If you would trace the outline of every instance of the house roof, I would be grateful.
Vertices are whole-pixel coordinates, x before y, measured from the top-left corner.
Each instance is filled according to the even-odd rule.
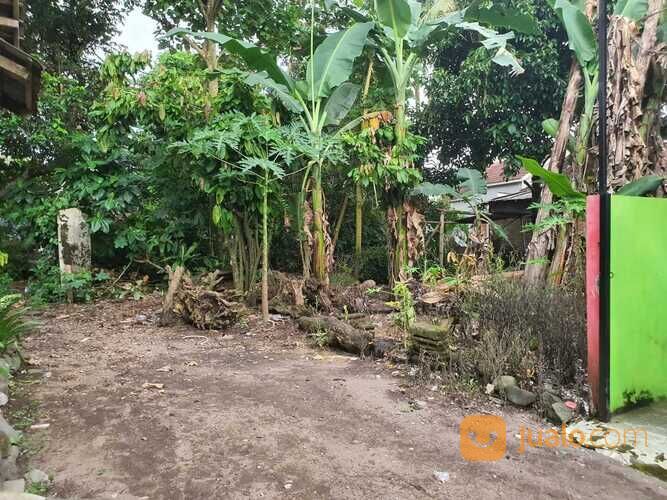
[[[516,173],[508,177],[505,173],[505,166],[503,161],[496,161],[487,168],[485,173],[487,181],[487,184],[491,185],[521,180],[529,173],[522,168]]]

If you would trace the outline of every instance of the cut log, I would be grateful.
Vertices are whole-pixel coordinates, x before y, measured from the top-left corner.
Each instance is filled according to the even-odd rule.
[[[296,320],[300,328],[305,331],[312,334],[323,332],[327,333],[327,345],[347,351],[356,354],[364,355],[369,353],[371,349],[374,336],[372,332],[358,329],[347,323],[334,317],[326,316],[320,316],[310,317],[304,316]]]
[[[204,330],[218,330],[228,328],[237,322],[246,312],[245,306],[234,300],[237,296],[237,291],[223,289],[219,291],[212,289],[220,286],[221,280],[221,273],[212,273],[200,277],[196,283],[182,266],[177,266],[174,270],[167,268],[170,276],[169,287],[163,305],[160,321],[160,325],[166,326],[172,324],[178,316],[197,328]]]
[[[168,291],[163,302],[159,323],[160,326],[167,326],[173,324],[176,320],[176,315],[174,311],[174,302],[176,294],[180,287],[185,270],[183,266],[177,266],[174,270],[168,265],[167,269],[169,277]]]

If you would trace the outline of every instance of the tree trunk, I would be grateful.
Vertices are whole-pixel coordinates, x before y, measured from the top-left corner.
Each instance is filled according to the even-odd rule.
[[[346,213],[349,200],[349,195],[345,195],[334,229],[334,234],[331,247],[332,247],[331,252],[335,252],[336,247],[342,225]]]
[[[648,14],[643,25],[620,16],[612,16],[610,23],[609,44],[609,79],[607,86],[610,97],[607,112],[609,127],[609,182],[615,190],[628,183],[650,174],[664,175],[666,167],[654,150],[654,146],[661,142],[659,132],[653,125],[656,118],[656,102],[653,98],[656,94],[661,101],[664,91],[664,75],[666,54],[665,45],[658,42],[657,35],[659,23],[664,7],[664,0],[649,0]],[[651,134],[658,134],[658,141],[651,140]],[[657,88],[653,85],[657,80],[659,84]],[[659,148],[665,147],[660,143]]]
[[[268,170],[265,174],[263,190],[262,219],[262,273],[261,308],[263,321],[268,322],[270,318],[269,313],[268,284],[269,260],[268,223]]]
[[[363,212],[364,196],[362,186],[358,182],[355,186],[356,193],[355,194],[355,239],[354,262],[354,271],[356,276],[358,277],[361,271],[363,238]]]
[[[346,322],[331,316],[323,316],[309,317],[299,317],[297,321],[301,329],[312,334],[326,333],[326,345],[339,348],[351,353],[364,355],[370,352],[374,336],[372,332],[365,330],[358,329]]]
[[[167,269],[169,277],[169,283],[167,293],[164,298],[159,321],[159,326],[167,326],[174,323],[176,316],[174,311],[175,299],[176,294],[181,286],[185,270],[183,266],[178,266],[173,270],[168,265]]]
[[[330,260],[329,256],[330,244],[325,215],[324,202],[324,196],[322,184],[322,164],[316,163],[313,167],[312,190],[311,194],[313,215],[313,238],[312,267],[313,277],[320,283],[325,286],[329,286],[329,268]]]
[[[572,121],[575,113],[582,79],[582,75],[577,62],[573,61],[571,66],[569,81],[561,112],[558,133],[548,163],[548,170],[555,172],[561,172],[570,135]],[[545,282],[549,268],[548,255],[553,247],[557,232],[553,228],[545,231],[535,230],[528,248],[524,281],[531,284]],[[553,196],[550,190],[544,185],[541,195],[541,203],[545,205],[552,204]],[[537,213],[536,224],[542,222],[550,216],[550,211],[545,208],[540,208]]]

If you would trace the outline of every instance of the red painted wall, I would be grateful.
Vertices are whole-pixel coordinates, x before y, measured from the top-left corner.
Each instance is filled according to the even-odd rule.
[[[600,195],[593,195],[587,197],[586,224],[587,235],[586,254],[586,280],[588,359],[588,375],[592,399],[593,411],[597,411],[600,407],[600,369],[599,348],[600,342],[599,338],[600,332],[599,326],[600,322],[599,314],[600,308],[599,288],[600,266]]]

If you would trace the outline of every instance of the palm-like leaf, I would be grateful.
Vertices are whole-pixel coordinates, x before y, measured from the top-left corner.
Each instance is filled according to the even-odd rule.
[[[488,190],[486,181],[478,170],[476,170],[465,168],[460,168],[457,174],[457,177],[461,183],[460,185],[466,193],[474,196],[486,194]]]
[[[17,343],[20,338],[29,332],[33,325],[25,319],[26,309],[21,307],[16,307],[17,302],[21,299],[21,295],[9,295],[0,298],[0,348],[5,349],[10,345]]]

